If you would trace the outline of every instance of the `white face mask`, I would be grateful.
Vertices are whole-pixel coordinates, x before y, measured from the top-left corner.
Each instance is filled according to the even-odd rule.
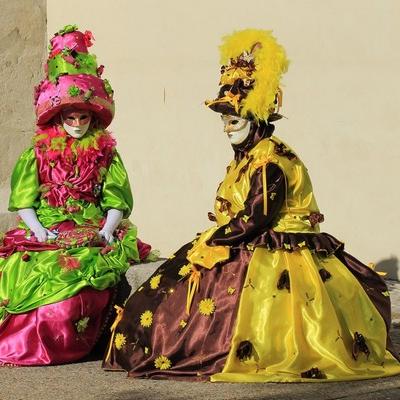
[[[64,121],[63,122],[63,127],[68,134],[72,137],[78,139],[82,138],[86,133],[90,125],[90,121],[86,124],[74,127],[69,125]]]
[[[221,117],[223,121],[224,125],[224,132],[226,132],[230,141],[232,145],[237,145],[245,141],[249,135],[251,126],[248,120],[243,118],[230,115],[222,115]]]

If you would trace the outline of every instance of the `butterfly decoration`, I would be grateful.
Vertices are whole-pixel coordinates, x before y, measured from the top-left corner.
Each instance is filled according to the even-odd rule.
[[[287,269],[285,269],[281,274],[278,281],[277,286],[278,290],[280,290],[287,289],[289,293],[290,291],[290,278],[289,273]]]
[[[360,353],[362,353],[366,354],[367,360],[370,354],[370,351],[366,343],[366,341],[363,335],[355,331],[354,335],[352,351],[352,355],[355,360],[357,360]]]

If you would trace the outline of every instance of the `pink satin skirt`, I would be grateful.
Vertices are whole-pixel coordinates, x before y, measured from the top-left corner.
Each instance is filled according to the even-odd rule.
[[[56,303],[43,306],[23,314],[9,315],[0,325],[0,365],[14,365],[27,366],[57,364],[72,362],[80,359],[88,354],[92,349],[101,332],[111,299],[112,290],[97,291],[91,288],[85,288],[78,294],[66,300]]]

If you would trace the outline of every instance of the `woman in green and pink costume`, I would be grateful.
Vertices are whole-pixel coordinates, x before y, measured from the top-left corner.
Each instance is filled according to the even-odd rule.
[[[42,365],[63,363],[78,360],[90,352],[104,327],[105,321],[116,294],[116,286],[131,263],[147,257],[151,248],[136,239],[136,227],[127,221],[132,209],[132,196],[127,174],[116,148],[115,139],[105,129],[112,121],[114,113],[113,91],[107,80],[101,79],[103,66],[97,67],[96,57],[87,52],[93,38],[91,32],[79,32],[76,26],[67,26],[51,39],[50,52],[46,67],[47,76],[36,89],[35,100],[38,127],[31,147],[22,153],[12,173],[9,210],[18,212],[20,219],[19,226],[5,234],[0,251],[0,365]]]

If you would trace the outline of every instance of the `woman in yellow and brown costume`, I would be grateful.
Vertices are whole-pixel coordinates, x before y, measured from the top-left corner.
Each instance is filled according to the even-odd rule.
[[[319,224],[323,219],[316,202],[307,169],[294,151],[274,135],[272,122],[280,118],[279,109],[281,101],[279,82],[288,65],[284,50],[268,31],[244,30],[225,37],[221,49],[221,88],[217,99],[206,102],[207,106],[220,113],[235,155],[217,192],[214,215],[209,216],[216,223],[170,257],[138,291],[131,296],[124,309],[119,309],[103,368],[125,370],[133,377],[242,382],[292,382],[322,380],[350,380],[382,377],[400,373],[400,363],[389,338],[390,316],[390,300],[386,285],[377,273],[345,252],[343,243],[327,233],[320,233]]]

